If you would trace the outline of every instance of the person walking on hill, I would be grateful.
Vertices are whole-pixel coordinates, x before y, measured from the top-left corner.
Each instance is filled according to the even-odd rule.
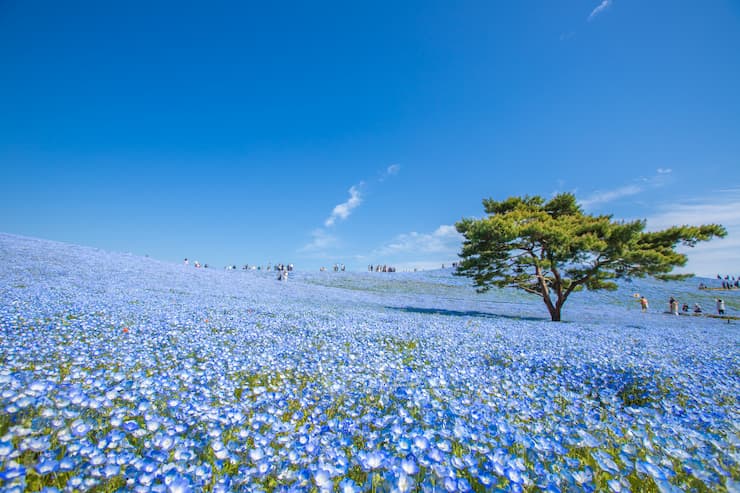
[[[640,303],[642,311],[642,312],[646,312],[648,310],[648,306],[649,307],[647,298],[644,296],[643,295],[640,299]]]
[[[669,300],[669,306],[670,312],[674,315],[679,315],[678,307],[678,303],[676,299],[672,297]]]
[[[717,299],[717,310],[719,315],[724,315],[725,313],[725,304],[724,300],[720,299]]]

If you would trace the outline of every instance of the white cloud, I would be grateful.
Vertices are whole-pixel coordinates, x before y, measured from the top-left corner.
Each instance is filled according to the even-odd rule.
[[[587,198],[580,201],[581,206],[585,208],[595,205],[608,202],[627,196],[635,195],[640,193],[644,190],[643,186],[633,184],[607,191],[598,191]]]
[[[725,203],[702,203],[676,204],[662,207],[660,212],[648,218],[647,228],[654,230],[661,229],[675,225],[679,225],[688,224],[693,225],[711,223],[719,223],[728,226],[740,227],[740,199]]]
[[[613,0],[602,0],[600,4],[593,9],[588,18],[589,23],[597,16],[603,12],[611,6]]]
[[[303,246],[299,251],[304,252],[316,252],[324,250],[337,244],[337,238],[323,229],[319,228],[312,231],[311,235],[312,239],[309,243]]]
[[[353,210],[360,206],[363,202],[363,193],[362,191],[365,186],[365,182],[360,182],[359,184],[351,186],[348,191],[349,197],[346,201],[335,206],[329,216],[324,222],[323,228],[318,228],[312,231],[311,236],[312,240],[297,251],[311,253],[315,256],[318,255],[325,255],[327,249],[337,247],[340,243],[340,239],[329,233],[328,228],[332,228],[337,222],[345,220],[352,214]],[[390,164],[379,176],[376,181],[381,183],[386,178],[398,174],[400,170],[400,165],[396,164]]]
[[[735,275],[740,274],[740,200],[736,197],[727,202],[700,202],[676,204],[662,207],[659,212],[647,218],[647,230],[652,231],[664,229],[676,225],[697,225],[713,223],[719,223],[727,229],[728,235],[722,239],[714,239],[708,242],[700,243],[694,248],[680,247],[679,251],[688,255],[689,260],[686,268],[677,271],[691,272],[702,276],[711,277],[718,273]]]
[[[400,165],[396,164],[389,165],[385,172],[386,176],[393,176],[397,174],[400,170]]]
[[[394,263],[393,266],[399,271],[430,270],[434,270],[439,269],[443,266],[449,268],[454,260],[447,258],[443,259],[434,260],[416,261],[400,262]]]
[[[413,232],[400,234],[365,257],[372,259],[377,262],[386,263],[393,266],[402,271],[439,269],[443,265],[450,267],[453,262],[457,261],[463,238],[452,225],[442,225],[430,233]]]
[[[333,226],[338,219],[345,220],[351,214],[352,210],[359,206],[362,202],[362,197],[360,191],[356,186],[352,186],[349,190],[350,198],[343,203],[336,205],[332,211],[331,215],[326,219],[324,223],[327,228]]]
[[[399,164],[391,164],[383,171],[377,181],[383,183],[387,178],[397,175],[400,171],[401,167]]]
[[[378,255],[391,255],[412,254],[416,255],[441,254],[448,255],[454,258],[459,250],[462,241],[462,237],[452,225],[441,225],[433,233],[424,233],[412,232],[399,235],[389,242],[378,249],[375,253]]]
[[[647,190],[661,187],[671,180],[668,176],[672,173],[672,170],[665,168],[658,168],[655,176],[647,178],[640,178],[637,182],[610,190],[602,191],[597,191],[586,198],[579,201],[580,205],[585,208],[600,204],[611,202],[620,198],[639,194]]]

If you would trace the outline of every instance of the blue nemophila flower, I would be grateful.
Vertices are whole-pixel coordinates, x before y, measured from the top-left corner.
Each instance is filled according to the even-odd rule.
[[[360,486],[355,483],[352,479],[346,478],[339,482],[338,489],[339,493],[360,493],[362,490]]]
[[[77,465],[75,461],[71,457],[65,456],[59,460],[58,467],[60,471],[67,472],[73,471]]]
[[[419,468],[415,459],[411,454],[401,461],[401,468],[403,472],[410,476],[414,475],[418,472]]]
[[[405,493],[413,490],[416,483],[414,479],[403,471],[398,476],[395,487],[395,491],[401,493]]]
[[[635,462],[635,468],[637,472],[643,474],[651,476],[654,480],[664,480],[668,478],[662,468],[647,461],[639,460]]]
[[[8,467],[4,470],[0,472],[0,479],[5,480],[3,481],[9,482],[15,480],[15,479],[24,477],[26,473],[26,468],[22,466],[17,466],[13,467]]]
[[[260,448],[254,448],[249,451],[249,456],[252,461],[256,463],[263,459],[265,455],[263,450]]]
[[[168,493],[189,493],[193,491],[192,485],[188,479],[184,476],[176,475],[167,485],[167,489]]]
[[[386,458],[385,454],[379,451],[374,451],[370,452],[360,452],[358,455],[358,459],[363,469],[368,470],[374,470],[379,469],[384,466]]]
[[[630,491],[629,486],[622,481],[617,479],[611,479],[606,482],[610,490],[615,493],[625,493]]]
[[[507,467],[504,471],[505,477],[512,483],[519,484],[523,482],[523,478],[521,472],[517,468],[513,467]]]
[[[40,475],[44,475],[48,474],[53,473],[59,470],[59,461],[52,459],[43,459],[37,463],[35,468],[36,472]]]
[[[92,425],[84,420],[79,419],[70,424],[70,430],[73,437],[81,437],[85,435],[92,429]]]
[[[321,468],[314,473],[314,481],[316,485],[319,489],[321,491],[331,490],[333,485],[330,472],[325,469]]]
[[[413,445],[417,450],[421,451],[425,451],[429,446],[429,441],[425,436],[421,435],[417,435],[413,440]]]
[[[11,441],[0,441],[0,459],[3,459],[7,457],[14,451],[14,447]]]
[[[84,482],[84,478],[78,476],[74,476],[69,479],[67,483],[67,486],[73,488],[78,488],[76,489],[83,487]]]
[[[600,468],[605,471],[611,474],[618,474],[620,470],[619,466],[615,463],[613,459],[604,452],[602,451],[595,451],[590,453]]]
[[[664,479],[656,479],[655,483],[661,493],[680,493],[684,490],[670,483]]]

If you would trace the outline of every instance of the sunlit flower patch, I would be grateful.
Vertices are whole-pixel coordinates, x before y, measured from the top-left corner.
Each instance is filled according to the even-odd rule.
[[[2,491],[397,491],[738,491],[740,487],[740,356],[736,324],[713,319],[641,313],[631,294],[638,289],[656,301],[675,293],[693,297],[691,284],[640,283],[609,294],[587,293],[566,310],[567,323],[546,322],[537,300],[502,291],[480,296],[447,271],[385,275],[370,273],[295,273],[288,282],[278,282],[265,272],[204,270],[67,245],[0,235],[4,264],[0,273],[0,484]]]

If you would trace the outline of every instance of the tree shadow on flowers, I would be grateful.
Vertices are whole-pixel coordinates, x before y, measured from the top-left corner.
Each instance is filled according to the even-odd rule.
[[[506,319],[526,321],[550,321],[550,318],[546,317],[523,316],[476,311],[474,310],[453,310],[437,308],[427,308],[407,306],[402,307],[394,306],[386,306],[387,309],[410,313],[414,313],[434,315],[439,315],[461,317],[472,317],[498,319]]]

